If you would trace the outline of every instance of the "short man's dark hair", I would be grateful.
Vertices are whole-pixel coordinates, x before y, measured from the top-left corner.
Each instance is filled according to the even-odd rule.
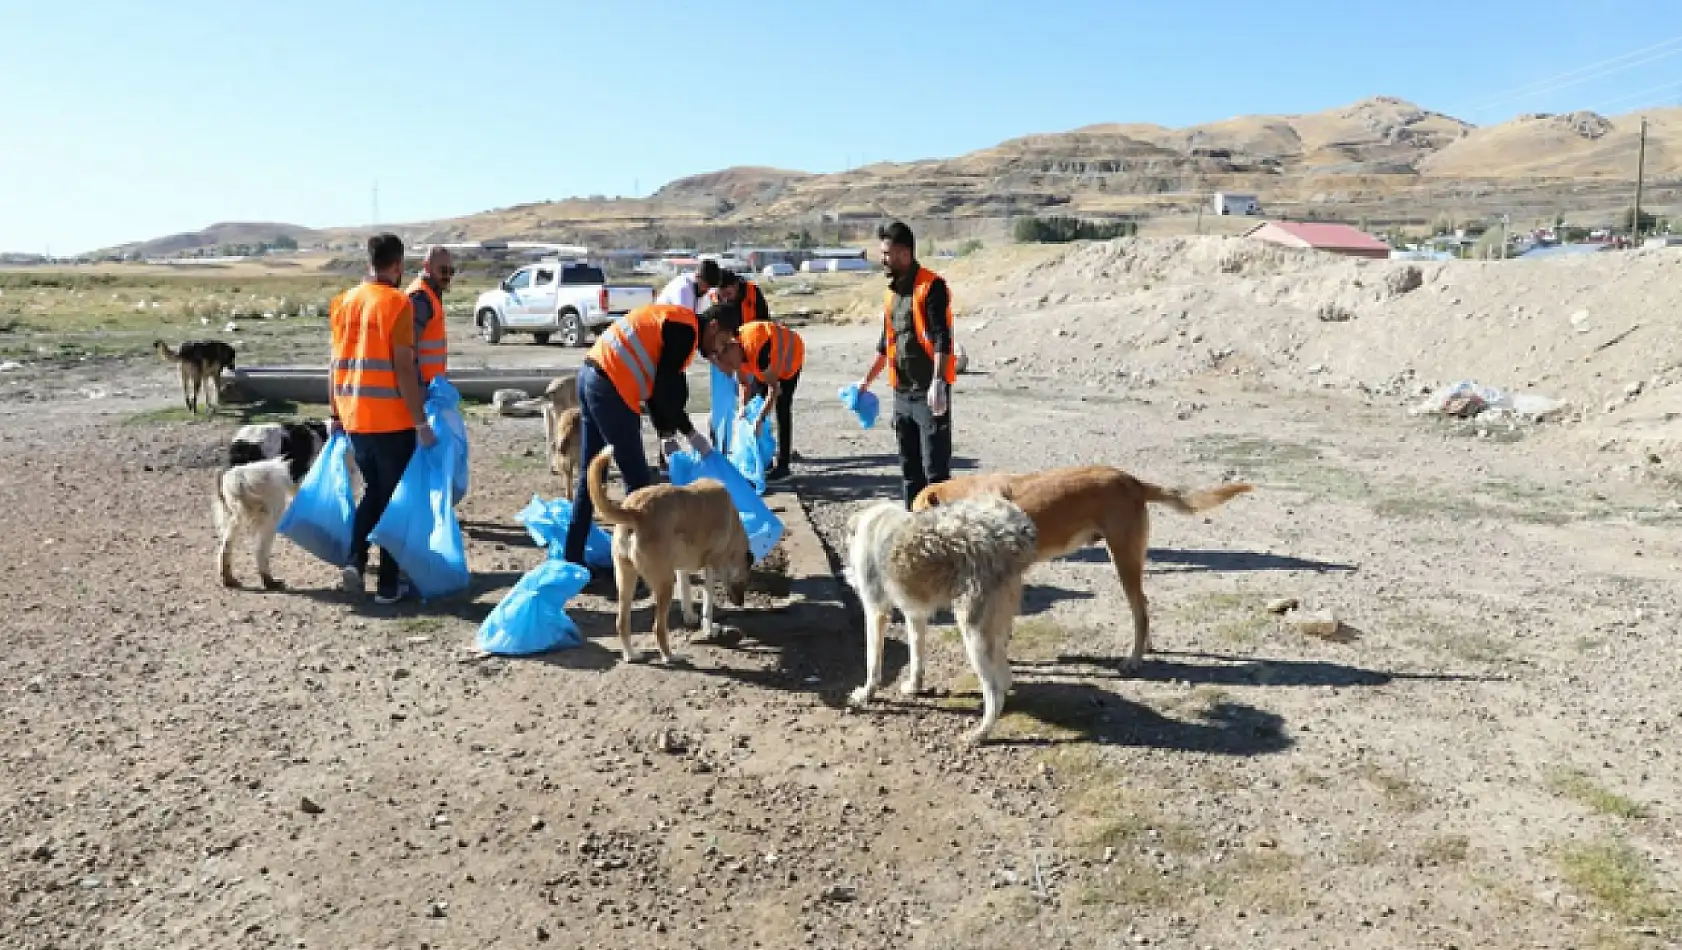
[[[739,305],[718,303],[709,307],[699,315],[698,327],[702,329],[710,323],[718,326],[721,331],[733,336],[737,335],[742,325],[742,312]]]
[[[900,221],[895,221],[890,224],[880,227],[878,234],[879,239],[888,242],[893,247],[903,247],[915,252],[915,240],[911,227]]]
[[[402,261],[405,249],[402,240],[394,233],[384,232],[369,238],[367,245],[368,256],[371,267],[376,271],[388,269]]]
[[[721,270],[716,260],[708,259],[700,262],[696,274],[697,278],[712,287],[718,287],[721,283]]]
[[[721,270],[720,275],[720,279],[715,285],[721,287],[730,287],[737,286],[743,283],[743,279],[739,274],[732,270]]]

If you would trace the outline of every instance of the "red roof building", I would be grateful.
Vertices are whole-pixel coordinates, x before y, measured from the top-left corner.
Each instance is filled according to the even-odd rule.
[[[1296,248],[1311,249],[1348,256],[1388,260],[1392,249],[1384,242],[1356,228],[1341,224],[1296,222],[1266,222],[1252,229],[1245,236]]]

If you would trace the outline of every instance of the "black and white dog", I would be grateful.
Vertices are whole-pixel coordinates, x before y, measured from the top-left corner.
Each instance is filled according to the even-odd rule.
[[[294,460],[303,459],[306,473],[310,462],[320,451],[328,437],[326,424],[317,420],[300,423],[265,423],[245,425],[236,431],[229,445],[228,462],[229,467],[285,456]]]

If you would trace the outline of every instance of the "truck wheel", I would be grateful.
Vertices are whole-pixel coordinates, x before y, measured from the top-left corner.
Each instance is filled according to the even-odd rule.
[[[551,335],[549,332],[533,332],[533,339],[536,345],[548,345]]]
[[[562,311],[559,315],[559,325],[560,341],[563,346],[570,347],[580,347],[584,345],[586,337],[586,332],[580,316],[576,311],[571,309]]]
[[[479,314],[478,325],[480,337],[486,344],[493,345],[500,343],[504,331],[499,317],[495,311],[487,309]]]

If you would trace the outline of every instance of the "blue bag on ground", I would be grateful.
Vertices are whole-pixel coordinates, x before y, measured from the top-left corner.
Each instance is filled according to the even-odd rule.
[[[469,476],[468,439],[464,420],[459,409],[460,398],[459,391],[444,376],[438,376],[428,386],[425,404],[425,412],[428,422],[440,440],[450,439],[457,443],[459,450],[456,459],[452,503],[458,505],[468,490]]]
[[[736,380],[729,374],[709,363],[711,383],[710,398],[710,434],[715,448],[723,453],[728,451],[738,392]]]
[[[504,655],[526,655],[581,646],[584,641],[575,623],[565,611],[566,602],[581,591],[590,579],[589,569],[563,560],[558,553],[552,553],[541,565],[526,574],[487,616],[478,633],[477,646],[483,652]]]
[[[350,448],[348,435],[341,431],[329,437],[278,524],[277,531],[307,552],[335,567],[341,567],[350,561],[355,505],[347,460]]]
[[[459,450],[456,440],[439,435],[433,446],[417,448],[399,482],[387,508],[369,536],[371,542],[392,553],[423,600],[446,596],[467,589],[470,579],[461,529],[455,513],[453,486]]]
[[[876,396],[868,390],[861,390],[857,384],[850,384],[839,390],[838,395],[844,407],[853,412],[864,429],[873,428],[879,413],[879,402]]]
[[[535,543],[548,551],[551,557],[560,558],[564,556],[565,538],[572,515],[572,505],[568,500],[558,498],[547,502],[534,494],[530,503],[515,516],[524,525]],[[598,524],[592,524],[586,541],[585,560],[587,565],[595,567],[612,567],[611,538]]]
[[[765,476],[770,460],[775,457],[776,445],[769,423],[756,434],[754,421],[764,402],[763,396],[755,396],[748,404],[744,414],[735,418],[728,458],[759,494],[763,494],[766,488]]]
[[[672,455],[669,464],[669,472],[672,485],[686,485],[702,477],[715,479],[726,487],[739,514],[756,563],[762,560],[777,544],[784,532],[784,526],[740,472],[717,451],[702,458],[690,449]]]

